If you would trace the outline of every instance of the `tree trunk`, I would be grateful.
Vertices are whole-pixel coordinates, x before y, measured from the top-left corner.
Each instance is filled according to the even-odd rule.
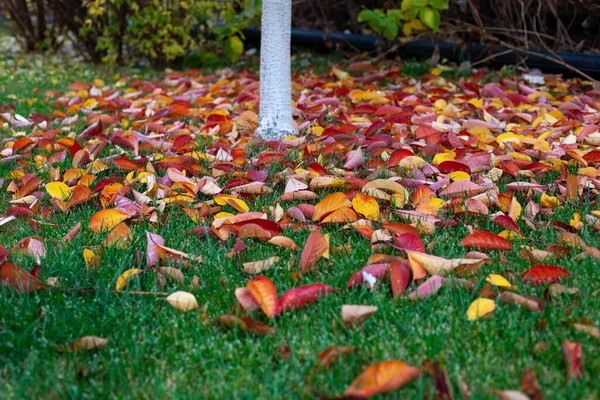
[[[292,5],[291,0],[264,0],[262,7],[260,65],[260,123],[254,135],[268,140],[273,139],[281,139],[287,135],[296,134],[292,117],[290,44],[291,38],[291,17]]]

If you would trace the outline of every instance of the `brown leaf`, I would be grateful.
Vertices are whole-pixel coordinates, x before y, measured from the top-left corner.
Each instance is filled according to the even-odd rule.
[[[437,399],[444,400],[453,400],[453,395],[447,371],[445,368],[441,368],[439,360],[434,362],[426,360],[423,365],[423,371],[431,374],[434,381],[434,386],[436,390],[437,394]]]
[[[542,312],[541,302],[520,295],[512,292],[503,292],[499,298],[506,303],[518,305],[524,307],[533,312]]]
[[[530,400],[543,400],[543,394],[534,371],[527,367],[524,371],[521,377],[521,390],[528,396]]]
[[[18,266],[10,263],[5,263],[0,268],[0,275],[2,284],[10,286],[20,292],[29,292],[45,288],[46,286],[43,282]]]

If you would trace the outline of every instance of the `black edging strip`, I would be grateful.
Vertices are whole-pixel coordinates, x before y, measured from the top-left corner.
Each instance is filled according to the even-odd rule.
[[[474,62],[496,53],[504,52],[510,49],[503,46],[494,46],[479,44],[466,45],[463,49],[457,44],[441,40],[416,40],[403,44],[399,44],[398,53],[405,57],[425,58],[429,57],[437,46],[440,52],[440,56],[454,62],[461,62],[467,60]],[[342,44],[348,48],[363,51],[373,51],[377,50],[378,37],[371,35],[336,33],[327,33],[317,30],[292,29],[292,45],[296,46],[316,48],[324,50],[328,49],[331,43]],[[496,57],[486,62],[493,66],[514,65],[519,61],[531,68],[538,68],[546,73],[562,73],[568,76],[576,76],[574,72],[563,66],[552,62],[543,58],[515,50],[513,52]],[[564,62],[597,79],[600,79],[600,56],[595,55],[570,52],[551,52],[536,49],[532,51],[551,57],[560,56]],[[253,43],[260,43],[260,29],[252,28],[244,31],[246,41]]]

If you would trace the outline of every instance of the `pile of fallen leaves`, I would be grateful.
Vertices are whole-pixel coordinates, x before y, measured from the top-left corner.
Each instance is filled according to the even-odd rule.
[[[323,296],[334,296],[341,290],[321,281],[280,292],[268,276],[283,267],[291,269],[296,280],[319,269],[322,262],[359,245],[372,252],[367,263],[350,276],[346,287],[389,285],[390,303],[402,297],[418,302],[443,288],[478,291],[478,297],[464,312],[469,321],[491,316],[496,307],[523,307],[538,314],[544,308],[544,300],[519,293],[527,285],[545,285],[548,298],[578,290],[563,285],[574,272],[552,263],[561,256],[600,258],[600,250],[577,234],[585,227],[600,231],[600,211],[573,214],[569,225],[552,218],[559,207],[585,199],[594,210],[600,185],[600,93],[588,82],[548,76],[535,87],[518,77],[484,84],[481,72],[453,83],[441,77],[438,67],[418,80],[402,76],[397,66],[383,72],[363,61],[318,77],[307,71],[294,77],[294,113],[299,135],[268,142],[252,137],[258,121],[259,81],[253,72],[224,69],[206,77],[197,71],[169,74],[161,81],[74,82],[67,91],[44,94],[55,110],[47,115],[19,116],[6,107],[0,115],[4,134],[0,149],[0,163],[15,165],[0,181],[1,187],[12,197],[0,220],[1,229],[10,229],[11,224],[29,224],[33,229],[53,225],[53,217],[84,206],[94,208],[92,219],[76,222],[61,242],[72,240],[82,229],[109,233],[101,245],[87,247],[81,251],[89,268],[99,268],[107,246],[129,247],[133,241],[130,226],[142,222],[158,228],[168,211],[183,210],[197,226],[190,234],[213,238],[225,246],[233,245],[227,256],[236,257],[256,240],[298,252],[298,257],[282,267],[279,256],[242,263],[249,282],[231,294],[233,313],[216,318],[217,323],[254,334],[275,334],[268,320],[316,302]],[[200,257],[179,251],[158,234],[147,230],[147,247],[137,266],[119,275],[114,292],[124,292],[133,278],[151,274],[163,282],[182,283],[190,268],[204,261]],[[368,367],[344,393],[349,396],[367,396],[397,388],[426,372],[434,376],[439,396],[447,396],[447,375],[437,363],[418,368],[393,359]],[[62,246],[39,236],[24,237],[9,251],[0,246],[1,282],[17,291],[59,290],[60,276],[42,280],[39,266],[29,272],[10,262],[10,253],[20,252],[30,256],[41,266],[48,246]],[[465,256],[453,259],[430,253],[438,231],[463,224],[470,233],[459,239]],[[516,251],[532,265],[527,270],[488,275],[484,286],[476,285],[482,264],[506,264],[505,251]],[[570,379],[582,374],[582,348],[579,342],[562,343]],[[167,294],[165,301],[182,312],[200,308],[195,296],[186,290]],[[358,324],[378,309],[367,305],[345,305],[341,311],[344,324]],[[364,240],[333,248],[322,227],[336,224],[336,234],[356,231]],[[107,345],[105,338],[83,337],[63,350],[89,350]],[[325,368],[354,347],[336,347],[318,355]],[[554,230],[558,242],[545,248],[536,248],[535,234],[543,230]],[[522,390],[540,394],[534,374],[527,370]],[[303,229],[310,232],[306,243],[295,243],[289,234]],[[576,329],[599,337],[599,329],[584,322],[575,324]],[[255,202],[267,195],[277,199],[268,207],[255,207]],[[517,399],[522,392],[497,392],[502,398]]]

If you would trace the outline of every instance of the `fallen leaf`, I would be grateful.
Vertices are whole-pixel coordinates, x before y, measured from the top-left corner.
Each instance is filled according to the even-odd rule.
[[[571,342],[566,340],[562,342],[563,357],[567,366],[567,380],[576,379],[580,379],[583,372],[583,353],[582,346],[580,342]]]
[[[308,270],[312,269],[318,260],[328,251],[329,247],[329,243],[323,235],[319,232],[311,232],[308,237],[301,255],[300,266],[302,273],[306,273]]]
[[[378,311],[378,307],[374,306],[360,305],[342,305],[342,320],[345,325],[350,325],[357,324],[363,321],[370,316]]]
[[[393,296],[395,300],[402,294],[406,291],[413,278],[413,273],[409,263],[405,262],[392,262],[390,265],[390,278]]]
[[[570,273],[565,269],[561,267],[555,266],[536,265],[529,268],[529,269],[522,273],[521,277],[525,283],[530,283],[536,285],[547,283],[554,283],[566,277],[570,276]]]
[[[198,308],[199,306],[196,299],[194,295],[188,292],[184,291],[177,291],[169,295],[166,299],[165,299],[169,305],[181,311],[186,312]]]
[[[109,340],[105,338],[94,336],[84,336],[71,343],[57,349],[59,351],[70,351],[74,352],[83,351],[91,351],[100,350],[106,347]]]
[[[116,283],[116,287],[115,287],[117,292],[121,291],[126,287],[129,280],[143,272],[144,271],[139,269],[135,268],[134,269],[130,269],[123,272],[118,278]]]
[[[20,292],[30,292],[45,288],[46,286],[43,282],[18,266],[10,263],[4,263],[0,268],[0,276],[3,285],[12,287],[14,289]]]
[[[530,298],[528,298],[512,292],[504,292],[500,295],[500,299],[504,302],[509,304],[513,304],[521,306],[533,312],[542,313],[542,307],[540,302]]]
[[[116,209],[106,209],[98,212],[92,216],[90,220],[89,227],[93,232],[99,233],[103,231],[112,230],[116,226],[129,218],[129,215],[123,212]]]
[[[420,375],[420,370],[401,361],[391,360],[367,367],[351,384],[343,393],[347,396],[368,397],[380,393],[384,393],[394,389],[400,388],[416,378]]]
[[[45,185],[45,189],[52,198],[57,198],[63,200],[67,200],[71,194],[69,187],[65,183],[61,182],[50,182]]]
[[[498,235],[492,233],[488,231],[474,231],[466,237],[461,241],[461,245],[470,248],[474,248],[480,250],[484,250],[488,249],[493,250],[512,250],[512,245],[504,238]]]
[[[528,396],[530,400],[543,400],[543,394],[534,371],[527,366],[521,376],[521,390]]]
[[[281,312],[303,307],[316,301],[320,298],[334,291],[333,287],[322,283],[316,283],[314,284],[306,285],[295,288],[288,291],[282,295],[279,301],[279,311]]]
[[[327,369],[340,359],[342,355],[352,353],[358,350],[358,347],[354,346],[332,346],[317,354],[317,362],[322,368]]]
[[[276,333],[276,329],[272,327],[269,327],[264,324],[249,317],[239,317],[231,315],[222,315],[217,318],[217,320],[219,323],[230,328],[243,330],[251,334],[264,335],[272,334]]]
[[[275,317],[280,311],[276,288],[272,281],[268,278],[264,276],[258,276],[248,282],[247,287],[260,307],[267,317]]]
[[[467,317],[468,321],[472,321],[490,314],[495,310],[495,301],[485,298],[479,298],[472,302],[467,311]]]
[[[267,259],[258,261],[250,262],[243,263],[243,268],[245,273],[250,274],[256,274],[260,273],[265,270],[271,269],[280,262],[280,257],[272,256]]]

